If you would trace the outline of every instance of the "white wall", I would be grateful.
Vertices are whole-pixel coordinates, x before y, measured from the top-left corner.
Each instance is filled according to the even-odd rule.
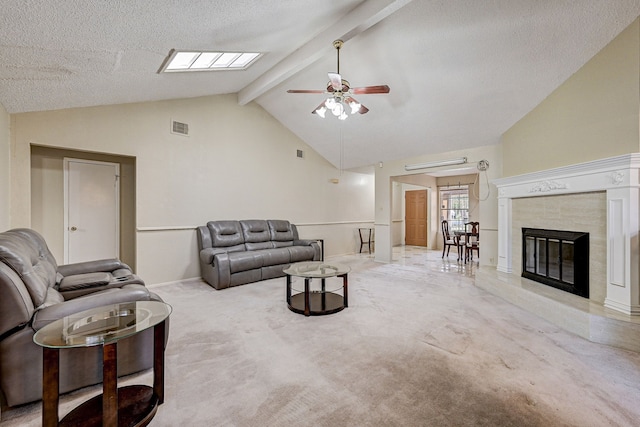
[[[0,103],[0,232],[10,228],[10,117],[3,105]]]
[[[239,106],[235,95],[17,114],[13,116],[15,148],[11,174],[12,226],[30,226],[30,144],[136,157],[137,272],[148,284],[200,276],[194,227],[216,219],[276,218],[289,220],[299,226],[301,237],[325,238],[327,256],[353,252],[355,247],[353,235],[345,231],[373,221],[374,176],[337,170],[256,104]],[[186,137],[169,133],[171,119],[189,124],[190,136]],[[305,151],[304,159],[296,158],[297,149]],[[332,178],[339,178],[339,184],[331,183]]]

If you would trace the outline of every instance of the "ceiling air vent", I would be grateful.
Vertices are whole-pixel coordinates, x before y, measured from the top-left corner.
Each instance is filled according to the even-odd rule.
[[[189,132],[189,128],[188,124],[176,121],[172,121],[171,132],[171,133],[186,136],[188,136]]]

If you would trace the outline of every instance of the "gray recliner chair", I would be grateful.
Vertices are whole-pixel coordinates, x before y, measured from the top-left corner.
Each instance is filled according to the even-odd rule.
[[[32,341],[34,333],[47,324],[68,315],[96,307],[124,302],[157,300],[162,301],[160,297],[150,292],[139,277],[133,274],[128,266],[116,259],[95,261],[58,266],[41,235],[31,229],[13,229],[0,234],[0,389],[3,399],[2,404],[10,407],[42,399],[42,349]],[[102,382],[101,350],[99,346],[95,347],[60,350],[60,394]],[[150,368],[152,364],[153,331],[149,330],[118,342],[118,375],[125,375]]]

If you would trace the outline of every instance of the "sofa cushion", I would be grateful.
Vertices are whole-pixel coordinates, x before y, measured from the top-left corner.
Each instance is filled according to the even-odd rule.
[[[2,291],[0,298],[0,336],[20,325],[26,325],[31,318],[35,308],[28,290],[16,272],[5,264],[0,262],[0,288]]]
[[[274,248],[273,242],[269,241],[265,242],[251,243],[245,243],[245,246],[246,250],[250,251],[261,250],[266,250]]]
[[[271,249],[258,251],[263,258],[263,266],[270,266],[283,264],[287,264],[291,262],[291,254],[288,248],[275,248]]]
[[[273,247],[273,246],[270,240],[270,235],[268,223],[264,220],[241,220],[240,223],[243,233],[246,250],[252,250],[269,249]]]
[[[260,251],[245,251],[243,252],[237,252],[229,253],[228,255],[230,272],[235,273],[247,270],[258,269],[263,266],[263,258]]]
[[[3,233],[0,242],[0,260],[10,267],[22,280],[26,287],[33,302],[36,307],[42,304],[45,300],[47,294],[48,288],[55,285],[56,281],[56,267],[49,262],[46,256],[42,255],[39,249],[34,241],[15,231],[10,230]]]
[[[270,233],[270,240],[277,242],[292,242],[294,239],[294,234],[290,222],[285,220],[268,220],[269,229]]]
[[[280,248],[289,247],[294,245],[294,242],[292,241],[273,241],[273,246],[276,248]]]
[[[10,230],[10,231],[17,234],[22,236],[26,239],[31,241],[38,252],[39,259],[46,261],[50,265],[53,270],[57,270],[58,266],[56,261],[53,255],[50,251],[47,244],[42,235],[29,228],[18,228]]]
[[[207,224],[211,234],[212,242],[213,247],[220,248],[225,248],[228,252],[245,251],[244,240],[241,227],[239,221],[209,221]]]

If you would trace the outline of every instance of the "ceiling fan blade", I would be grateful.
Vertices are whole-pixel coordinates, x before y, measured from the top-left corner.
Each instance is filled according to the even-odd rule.
[[[326,91],[324,90],[293,90],[291,89],[286,91],[289,93],[314,93],[312,94],[321,93],[326,93]]]
[[[312,112],[312,114],[317,114],[317,112],[321,107],[325,106],[325,102],[327,101],[323,101],[322,103],[315,108]]]
[[[329,72],[328,75],[332,86],[335,91],[342,91],[342,79],[340,75],[341,74]]]
[[[352,88],[350,93],[357,94],[384,94],[389,93],[390,89],[389,86],[385,85],[379,85],[375,86],[372,86]]]

